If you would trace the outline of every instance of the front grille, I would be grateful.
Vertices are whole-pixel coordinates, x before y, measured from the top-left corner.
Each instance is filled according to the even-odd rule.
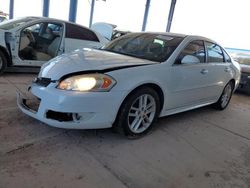
[[[41,78],[37,78],[32,82],[35,83],[40,86],[46,87],[52,82],[50,78],[46,78],[42,77]]]

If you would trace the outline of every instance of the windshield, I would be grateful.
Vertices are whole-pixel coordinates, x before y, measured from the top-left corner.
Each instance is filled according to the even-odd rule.
[[[168,35],[163,34],[143,33],[131,33],[117,39],[111,42],[102,48],[104,50],[135,57],[149,60],[153,61],[162,62],[167,60],[173,52],[183,39],[183,37],[179,37]]]
[[[33,19],[31,18],[22,18],[20,19],[16,19],[10,20],[0,23],[0,29],[5,30],[9,30],[19,26],[26,23],[27,22],[31,21]]]

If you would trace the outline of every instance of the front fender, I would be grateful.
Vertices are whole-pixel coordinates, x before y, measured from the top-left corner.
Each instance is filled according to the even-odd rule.
[[[0,46],[4,48],[6,48],[5,36],[5,32],[2,32],[0,29]]]
[[[141,66],[118,70],[106,73],[107,74],[113,77],[117,82],[117,83],[112,90],[123,93],[123,96],[121,96],[121,100],[120,105],[121,106],[126,97],[137,88],[144,85],[148,85],[148,84],[157,86],[162,91],[164,104],[162,105],[165,106],[165,102],[166,102],[165,98],[167,95],[168,91],[166,87],[164,87],[164,82],[160,81],[165,79],[162,78],[167,76],[164,74],[166,74],[165,68],[168,68],[163,65],[164,64],[158,64],[156,65],[149,65]],[[142,75],[138,76],[141,72]]]

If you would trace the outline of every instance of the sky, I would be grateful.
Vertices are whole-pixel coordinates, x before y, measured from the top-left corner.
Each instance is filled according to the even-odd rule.
[[[250,25],[249,23],[250,13],[249,9],[250,5],[250,0],[177,0],[174,17],[172,23],[171,32],[205,36],[216,41],[225,47],[246,49],[250,50]],[[93,19],[93,23],[98,22],[107,22],[117,25],[119,29],[134,31],[141,31],[145,7],[146,0],[97,0],[95,4],[95,10]],[[169,9],[171,0],[151,0],[149,14],[147,24],[146,31],[165,31],[167,23]],[[42,10],[43,0],[15,0],[14,13],[14,18],[26,16],[42,16]],[[49,17],[68,20],[70,0],[50,0],[50,6]],[[78,0],[78,6],[76,22],[81,25],[88,26],[89,22],[91,3],[92,0]],[[0,0],[0,10],[8,13],[9,9],[9,0]]]

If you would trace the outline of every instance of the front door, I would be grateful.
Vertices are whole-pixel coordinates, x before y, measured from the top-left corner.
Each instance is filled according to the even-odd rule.
[[[63,26],[61,23],[43,22],[37,23],[24,28],[20,31],[16,33],[16,41],[15,48],[12,49],[12,57],[14,65],[33,66],[40,66],[51,59],[60,54],[60,49],[62,52],[63,41],[62,43],[63,35]]]
[[[200,104],[204,101],[208,100],[210,95],[208,79],[210,75],[208,68],[209,65],[205,62],[205,50],[203,41],[194,41],[187,45],[182,51],[176,60],[176,61],[170,69],[167,76],[170,83],[166,83],[168,88],[169,96],[167,100],[166,110],[178,108],[184,108],[196,104]]]

